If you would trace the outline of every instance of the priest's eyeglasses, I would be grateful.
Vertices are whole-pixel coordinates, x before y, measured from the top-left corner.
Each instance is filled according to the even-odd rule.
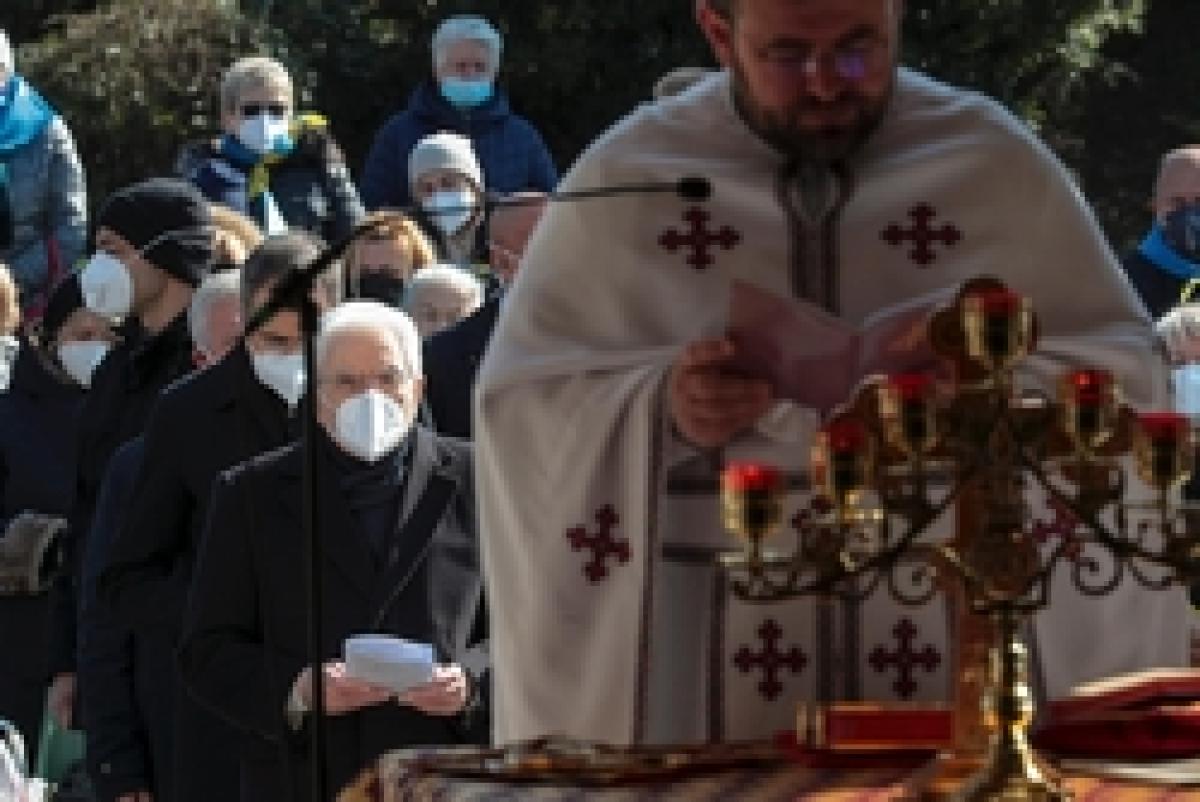
[[[801,74],[810,79],[820,75],[833,76],[842,81],[849,82],[862,81],[875,72],[887,55],[887,45],[881,40],[874,37],[845,43],[828,50],[817,50],[796,42],[777,42],[760,47],[755,52],[761,62],[776,68]]]
[[[340,396],[347,397],[360,394],[370,389],[385,390],[394,390],[407,384],[412,378],[411,371],[397,367],[390,367],[377,372],[365,373],[355,373],[334,371],[320,378],[320,382],[333,390]]]

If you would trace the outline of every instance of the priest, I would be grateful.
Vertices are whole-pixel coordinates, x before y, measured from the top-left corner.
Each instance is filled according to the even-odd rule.
[[[804,472],[820,411],[775,395],[769,383],[725,370],[740,356],[728,333],[734,283],[816,308],[851,326],[924,297],[941,297],[977,274],[993,274],[1032,299],[1041,318],[1041,341],[1019,380],[1049,390],[1063,369],[1095,363],[1112,370],[1135,405],[1165,405],[1165,376],[1147,318],[1082,197],[1061,164],[1025,126],[995,102],[898,66],[901,0],[696,0],[696,18],[723,68],[677,96],[640,107],[593,143],[565,179],[564,190],[706,177],[713,187],[707,201],[646,192],[551,207],[530,246],[483,366],[475,412],[483,555],[492,621],[495,740],[503,744],[552,734],[622,744],[756,738],[792,725],[797,701],[830,699],[945,700],[953,684],[947,609],[940,597],[922,608],[901,608],[881,593],[855,606],[808,599],[768,607],[742,603],[731,595],[714,563],[717,551],[734,545],[721,530],[715,478],[725,460],[743,457],[780,463],[792,475],[786,517],[793,531],[816,525]],[[1031,626],[1043,692],[1062,696],[1077,682],[1146,666],[1185,664],[1187,603],[1181,590],[1152,593],[1126,583],[1104,600],[1085,599],[1056,581],[1054,603]],[[1051,514],[1032,502],[1047,539],[1056,527]]]

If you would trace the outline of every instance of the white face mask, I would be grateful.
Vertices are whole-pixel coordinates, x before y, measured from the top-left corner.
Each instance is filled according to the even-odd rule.
[[[477,204],[476,195],[466,187],[454,190],[438,190],[423,202],[423,208],[430,216],[433,223],[446,235],[454,235],[466,226],[474,214]]]
[[[132,278],[124,263],[109,253],[98,250],[89,260],[81,272],[80,282],[85,304],[89,310],[105,318],[112,320],[120,320],[128,317],[132,309],[134,290]]]
[[[57,347],[57,353],[59,361],[66,373],[84,388],[90,387],[92,377],[96,369],[111,349],[111,343],[101,340],[93,341],[71,341],[60,343]]]
[[[264,113],[250,118],[244,119],[239,126],[238,133],[238,138],[246,148],[259,155],[266,155],[289,139],[290,125],[287,118]]]
[[[303,394],[305,375],[302,352],[283,354],[270,352],[252,353],[251,359],[254,372],[261,383],[281,397],[289,408],[295,407]]]
[[[398,446],[414,423],[414,414],[385,393],[371,389],[345,400],[337,409],[335,419],[336,439],[346,452],[364,461],[375,462]]]

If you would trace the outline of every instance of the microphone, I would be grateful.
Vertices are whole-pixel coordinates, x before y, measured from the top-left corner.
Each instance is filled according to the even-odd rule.
[[[535,205],[547,202],[571,202],[639,194],[675,194],[684,201],[699,202],[708,200],[712,194],[712,183],[703,176],[685,176],[676,180],[616,185],[550,193],[544,196],[523,198],[490,197],[485,199],[483,205],[484,210]],[[294,307],[310,292],[316,278],[338,260],[355,240],[371,233],[381,227],[384,223],[367,221],[355,226],[349,233],[327,248],[303,269],[290,272],[274,288],[267,302],[255,312],[245,326],[243,338],[260,328],[281,309]],[[438,210],[444,213],[475,211],[476,206]],[[398,210],[411,216],[415,212],[424,210],[414,205]]]
[[[494,197],[486,200],[484,205],[486,210],[539,204],[545,202],[569,202],[634,194],[675,194],[685,201],[700,202],[708,200],[712,194],[712,186],[709,180],[701,176],[686,176],[674,181],[652,182],[633,184],[616,185],[550,193],[543,197],[523,198]],[[445,211],[467,211],[467,209],[454,209]]]

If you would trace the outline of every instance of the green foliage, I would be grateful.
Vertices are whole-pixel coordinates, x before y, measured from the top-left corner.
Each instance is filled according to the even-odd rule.
[[[221,71],[237,56],[266,49],[261,33],[220,0],[112,0],[95,11],[50,18],[48,35],[19,49],[19,68],[67,118],[87,167],[92,204],[96,205],[111,191],[141,178],[169,173],[183,141],[211,134],[215,127],[215,91]]]
[[[215,131],[215,91],[221,70],[237,57],[256,52],[275,54],[294,70],[303,108],[325,112],[353,167],[360,166],[376,130],[430,73],[429,39],[437,23],[449,14],[469,12],[491,17],[506,37],[502,81],[518,111],[536,123],[564,169],[592,139],[648,95],[655,80],[678,65],[708,66],[712,59],[691,17],[692,0],[341,0],[4,0],[0,20],[22,42],[22,68],[68,117],[88,163],[94,198],[136,177],[169,169],[182,142]],[[907,0],[904,61],[951,83],[977,88],[1000,99],[1039,131],[1080,177],[1116,242],[1126,244],[1145,226],[1145,201],[1158,157],[1167,147],[1200,137],[1200,115],[1181,103],[1200,83],[1200,61],[1185,57],[1193,51],[1192,32],[1200,28],[1200,3],[1152,0]]]

